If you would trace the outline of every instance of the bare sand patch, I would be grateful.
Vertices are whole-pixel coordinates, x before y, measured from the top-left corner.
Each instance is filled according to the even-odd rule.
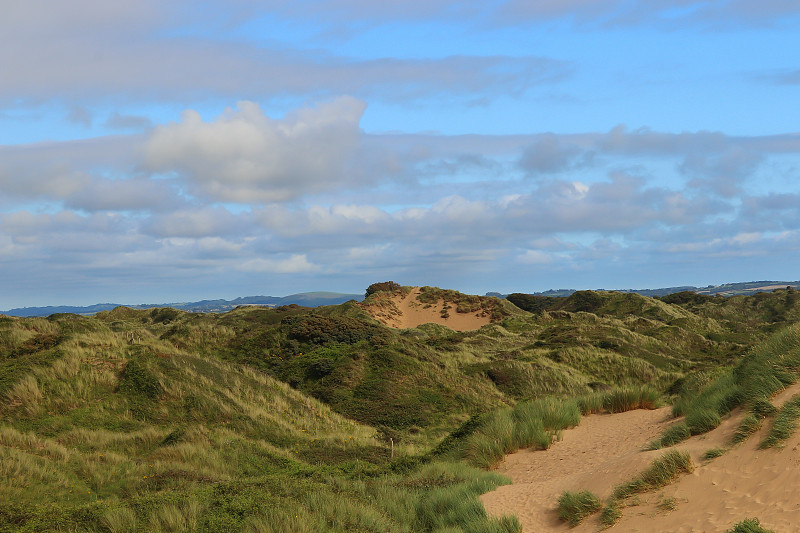
[[[478,329],[491,322],[491,316],[484,311],[480,310],[476,312],[462,313],[457,312],[454,305],[449,307],[446,317],[442,316],[441,310],[445,307],[445,302],[441,299],[434,303],[425,304],[416,299],[421,293],[420,287],[415,287],[405,295],[398,293],[388,301],[384,301],[381,306],[373,305],[364,305],[364,309],[372,316],[389,327],[398,328],[412,328],[427,323],[434,323],[446,326],[457,331],[469,331]]]
[[[758,517],[764,527],[784,532],[800,530],[800,440],[800,434],[794,434],[781,449],[756,450],[768,430],[769,422],[757,433],[719,458],[708,461],[701,459],[706,450],[726,446],[744,414],[737,410],[723,420],[720,426],[707,434],[694,437],[674,447],[690,453],[697,467],[692,474],[683,476],[675,483],[655,492],[642,495],[631,500],[639,505],[625,507],[621,520],[611,530],[630,532],[723,532],[745,518]],[[564,431],[563,439],[544,451],[523,450],[507,456],[497,470],[511,478],[514,483],[483,495],[481,499],[489,513],[495,515],[514,514],[519,517],[525,533],[598,531],[602,528],[597,513],[573,529],[558,519],[556,507],[558,498],[564,490],[590,490],[602,498],[607,498],[617,484],[633,479],[665,450],[639,451],[676,420],[668,419],[669,408],[653,411],[634,411],[611,415],[594,415],[583,418],[577,428]],[[800,391],[800,384],[795,384],[775,397],[772,403],[778,407]]]

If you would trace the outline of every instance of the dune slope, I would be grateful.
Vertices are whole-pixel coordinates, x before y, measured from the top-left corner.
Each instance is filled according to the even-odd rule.
[[[719,458],[707,462],[702,459],[704,451],[728,444],[742,416],[737,409],[716,429],[706,434],[693,437],[674,448],[690,453],[697,467],[693,473],[658,491],[641,495],[625,508],[621,519],[611,530],[630,532],[654,532],[725,531],[744,518],[757,517],[764,527],[781,532],[794,531],[800,521],[800,501],[793,487],[800,486],[800,434],[795,434],[779,449],[757,450],[758,446],[769,428],[769,424]],[[595,514],[573,529],[559,520],[556,507],[558,498],[563,491],[589,490],[606,499],[616,485],[632,479],[665,450],[640,451],[651,440],[675,421],[668,418],[669,409],[585,416],[578,427],[564,432],[563,438],[546,451],[523,450],[507,456],[497,470],[512,479],[513,483],[483,495],[481,499],[490,515],[514,514],[519,517],[524,533],[572,531],[576,533],[601,530],[599,516]],[[777,408],[800,391],[800,384],[795,384],[777,395],[772,402]]]

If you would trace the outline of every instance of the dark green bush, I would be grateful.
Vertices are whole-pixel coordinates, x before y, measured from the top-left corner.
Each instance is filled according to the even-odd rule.
[[[385,282],[373,283],[367,288],[365,293],[365,297],[368,297],[373,294],[377,292],[395,292],[401,289],[402,287],[401,285],[393,281],[387,281]]]

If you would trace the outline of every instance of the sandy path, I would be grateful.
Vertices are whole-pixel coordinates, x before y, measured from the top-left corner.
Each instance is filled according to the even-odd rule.
[[[691,438],[675,448],[689,451],[697,467],[694,473],[659,491],[639,496],[639,506],[626,508],[620,521],[611,530],[627,532],[725,531],[735,523],[749,517],[758,517],[764,525],[781,532],[800,531],[800,446],[800,433],[793,436],[781,450],[755,450],[769,425],[721,457],[707,463],[701,459],[707,449],[726,446],[744,414],[737,410],[712,432]],[[558,520],[555,502],[564,490],[590,490],[602,498],[608,497],[616,485],[633,478],[665,450],[645,452],[639,451],[674,421],[669,419],[669,408],[654,411],[634,411],[612,415],[594,415],[583,418],[579,427],[564,432],[563,439],[545,451],[524,450],[507,456],[497,470],[511,478],[514,483],[483,495],[481,499],[489,513],[495,515],[514,514],[519,517],[525,533],[600,531],[599,515],[594,515],[573,529]],[[772,402],[778,407],[800,391],[799,383],[780,393]],[[676,508],[672,511],[665,511],[657,505],[671,499]]]
[[[612,415],[605,414],[583,417],[578,427],[563,432],[563,438],[545,451],[522,450],[509,455],[498,467],[497,471],[511,478],[514,483],[480,496],[488,513],[495,515],[514,514],[518,516],[525,532],[541,532],[586,531],[586,523],[572,529],[558,519],[556,507],[557,499],[564,490],[590,490],[602,497],[608,496],[615,485],[633,477],[650,462],[650,454],[641,452],[643,445],[656,437],[672,422],[668,419],[669,407],[656,410],[638,410]]]

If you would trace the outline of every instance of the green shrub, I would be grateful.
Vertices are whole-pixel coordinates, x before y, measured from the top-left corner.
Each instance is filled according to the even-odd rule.
[[[771,530],[768,530],[760,526],[759,520],[755,518],[747,519],[734,525],[735,526],[726,532],[728,533],[775,533]]]
[[[579,524],[583,519],[591,514],[600,510],[602,505],[598,497],[589,491],[573,492],[565,491],[560,497],[558,501],[558,510],[560,519],[567,522],[573,527]]]
[[[386,282],[381,282],[372,284],[367,288],[365,293],[365,297],[368,297],[373,294],[377,292],[388,292],[392,293],[398,291],[403,287],[401,285],[393,281],[388,281]]]
[[[158,380],[152,372],[137,358],[133,358],[128,360],[126,365],[120,376],[119,386],[118,391],[130,396],[141,396],[150,399],[157,399],[162,393],[162,388]]]

